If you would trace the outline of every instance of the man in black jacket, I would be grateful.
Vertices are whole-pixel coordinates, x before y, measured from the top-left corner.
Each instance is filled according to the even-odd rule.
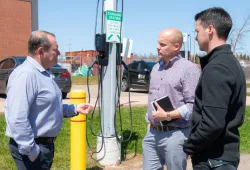
[[[225,44],[232,26],[232,21],[230,16],[223,8],[210,8],[195,15],[196,26],[195,31],[197,32],[196,41],[197,39],[201,51],[206,51],[207,55],[200,58],[200,62],[202,70],[202,74],[196,89],[195,97],[195,101],[193,109],[193,117],[190,136],[184,145],[184,151],[191,156],[194,170],[200,169],[204,170],[208,169],[223,170],[232,170],[237,169],[240,155],[239,151],[240,143],[240,138],[238,129],[242,124],[244,120],[246,93],[246,82],[243,71],[239,63],[233,54],[230,45]]]

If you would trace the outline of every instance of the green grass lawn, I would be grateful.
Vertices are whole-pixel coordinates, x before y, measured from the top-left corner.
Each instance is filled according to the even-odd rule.
[[[74,85],[86,85],[87,83],[87,77],[85,76],[71,76],[73,86]],[[93,85],[97,84],[98,80],[98,76],[89,76],[89,85]]]
[[[133,113],[132,115],[133,121],[133,131],[132,136],[130,141],[122,144],[122,158],[125,159],[129,153],[129,158],[131,155],[135,155],[142,152],[142,148],[141,146],[142,140],[146,132],[146,128],[145,117],[146,107],[135,107],[131,109]],[[55,144],[55,155],[52,170],[69,170],[70,162],[70,123],[69,119],[64,119],[63,126],[61,131],[57,137]],[[5,131],[5,120],[3,114],[0,117],[0,143],[1,141],[0,150],[0,170],[15,170],[15,165],[9,152],[8,143],[8,138],[4,135]],[[130,127],[129,108],[121,108],[122,121],[122,125],[124,133],[124,138],[129,137]],[[96,160],[91,159],[91,153],[88,149],[87,158],[87,165],[88,169],[95,169],[94,167],[99,164],[94,161]],[[99,133],[99,120],[100,120],[98,116],[94,115],[93,120],[93,131],[95,134]],[[92,148],[96,148],[96,137],[90,134],[90,129],[88,126],[88,137]],[[117,114],[117,130],[120,135],[120,124],[119,117]],[[88,125],[89,126],[90,115],[88,116]]]
[[[241,152],[248,153],[250,153],[250,106],[247,106],[246,109],[245,115],[245,119],[243,124],[240,128],[240,132],[241,142],[240,148]]]
[[[146,128],[145,117],[146,107],[132,107],[133,117],[133,133],[130,141],[122,144],[122,158],[126,159],[127,155],[132,156],[138,153],[142,153],[142,140],[146,132]],[[55,151],[54,164],[53,162],[52,170],[69,170],[70,162],[70,123],[69,119],[64,119],[63,127],[56,140],[55,145],[56,150]],[[14,163],[10,155],[8,147],[8,138],[4,135],[5,129],[5,120],[3,114],[0,118],[0,143],[1,141],[0,150],[0,170],[11,170],[15,169]],[[241,147],[240,149],[242,153],[250,153],[250,107],[247,107],[246,112],[244,125],[240,128],[241,140]],[[129,136],[130,126],[129,112],[129,108],[121,108],[122,121],[122,125],[124,132],[124,138],[127,138]],[[87,156],[87,169],[95,169],[96,166],[100,166],[91,158],[91,153],[88,149]],[[99,133],[99,122],[100,120],[98,116],[94,115],[93,120],[93,131],[95,134]],[[96,148],[96,137],[89,134],[88,136],[90,143],[91,147]],[[117,130],[120,131],[119,117],[117,114]],[[86,133],[90,133],[90,127],[87,128],[88,132]],[[88,116],[88,123],[90,119],[90,116]]]
[[[250,84],[249,83],[246,85],[248,89],[249,87],[250,89]],[[247,92],[247,96],[250,96],[250,92]]]

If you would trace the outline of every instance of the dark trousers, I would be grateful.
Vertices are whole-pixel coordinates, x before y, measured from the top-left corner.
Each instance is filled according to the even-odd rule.
[[[193,170],[237,170],[237,169],[239,162],[239,161],[234,163],[228,162],[223,162],[223,164],[218,163],[218,166],[216,166],[210,165],[208,159],[201,159],[201,160],[198,158],[192,158],[192,160]],[[215,165],[217,163],[213,164]]]
[[[23,155],[19,153],[17,143],[12,139],[10,139],[9,144],[10,151],[13,158],[15,162],[16,166],[18,170],[50,170],[50,169],[52,165],[54,154],[54,143],[37,143],[39,146],[41,151],[37,158],[34,162],[31,162],[27,155]]]

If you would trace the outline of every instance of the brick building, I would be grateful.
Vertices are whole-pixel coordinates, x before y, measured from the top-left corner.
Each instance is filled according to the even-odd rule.
[[[32,11],[33,5],[37,5],[37,0],[0,0],[0,59],[2,59],[9,56],[26,56],[28,52],[27,42],[32,31],[33,27],[32,23],[32,19],[36,19],[32,17],[34,11]],[[36,23],[38,22],[37,20]]]
[[[81,65],[86,64],[88,67],[96,58],[96,54],[97,54],[95,50],[84,50],[86,51],[81,51],[67,52],[66,51],[65,56],[70,57],[76,58],[77,56],[77,62]]]
[[[88,66],[94,61],[95,61],[97,53],[95,50],[86,50],[84,51],[80,51],[66,52],[65,55],[67,58],[67,60],[71,61],[72,65],[75,64],[79,66],[86,64]],[[131,63],[134,59],[134,57],[132,53],[129,59],[128,57],[126,60],[126,64],[127,64]],[[97,65],[94,65],[93,74],[93,75],[97,75],[98,74]]]
[[[70,52],[66,52],[65,55],[67,58],[67,60],[70,60],[72,65],[72,66],[77,65],[78,67],[84,65],[85,63],[88,67],[96,58],[96,56],[97,52],[94,50],[86,50],[84,51],[78,51]],[[93,73],[91,74],[95,75],[98,75],[98,70],[96,64],[93,69]]]

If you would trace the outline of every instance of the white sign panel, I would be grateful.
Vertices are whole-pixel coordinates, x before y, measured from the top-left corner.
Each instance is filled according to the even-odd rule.
[[[114,0],[104,0],[104,11],[111,10],[113,10],[116,6],[116,1]]]
[[[122,13],[120,12],[108,10],[106,12],[106,42],[119,43],[121,42],[121,33],[120,35],[121,27],[122,17]]]
[[[186,33],[182,33],[183,37],[183,42],[187,42],[188,38],[188,34]]]
[[[132,52],[133,40],[129,40],[129,47],[128,51],[127,58],[130,58]]]
[[[127,52],[127,48],[129,41],[128,39],[124,37],[123,39],[122,46],[122,51],[121,56],[125,57],[123,56],[125,56]]]
[[[121,56],[123,56],[123,59],[126,60],[126,58],[130,58],[131,52],[132,52],[133,40],[127,39],[128,38],[123,38],[123,46]]]

